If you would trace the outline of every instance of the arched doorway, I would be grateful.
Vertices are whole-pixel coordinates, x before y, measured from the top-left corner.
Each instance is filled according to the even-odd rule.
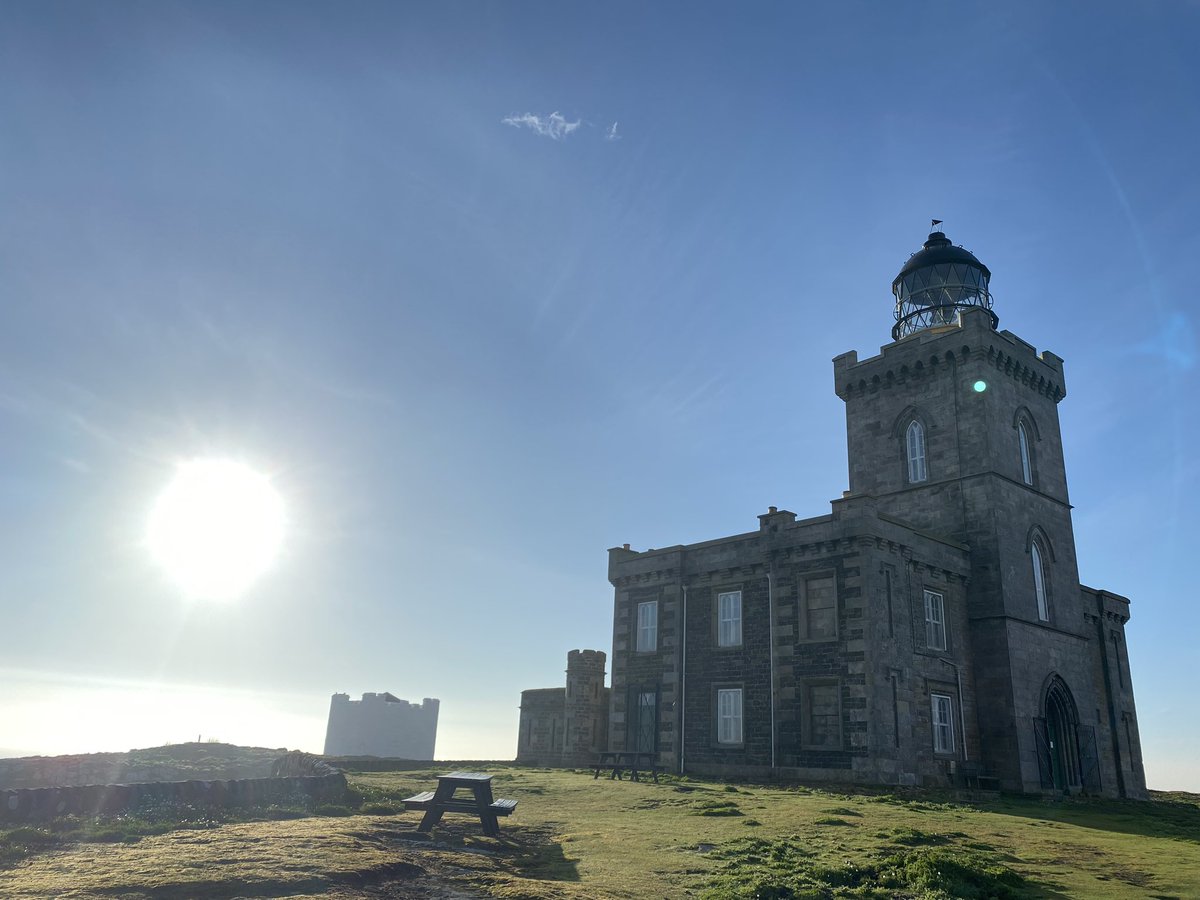
[[[1043,717],[1034,720],[1036,745],[1042,788],[1067,792],[1074,790],[1100,790],[1094,727],[1081,725],[1076,705],[1070,690],[1062,678],[1055,674],[1048,681],[1043,694]]]
[[[1061,679],[1055,679],[1048,689],[1045,700],[1045,719],[1050,756],[1052,785],[1055,789],[1066,790],[1079,784],[1078,771],[1078,747],[1074,728],[1078,724],[1069,692]]]

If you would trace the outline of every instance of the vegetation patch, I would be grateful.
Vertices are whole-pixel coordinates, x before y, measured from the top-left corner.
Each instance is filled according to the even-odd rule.
[[[55,836],[45,830],[29,827],[20,827],[0,832],[0,866],[8,866],[19,862],[30,855],[57,844]]]
[[[824,813],[838,816],[862,818],[862,813],[856,810],[846,807],[834,807],[821,810]]]
[[[398,808],[388,803],[376,803],[365,803],[361,806],[359,811],[365,815],[392,816],[404,811],[403,805]]]
[[[895,844],[910,846],[929,846],[942,845],[948,842],[948,838],[944,835],[927,833],[919,829],[908,827],[901,827],[892,830],[886,837]],[[984,846],[975,848],[989,850],[993,848]]]
[[[706,900],[782,900],[788,898],[856,897],[879,898],[901,896],[933,900],[1015,900],[1039,895],[1016,872],[976,851],[959,848],[905,849],[870,862],[829,865],[814,861],[809,851],[794,838],[774,841],[752,838],[732,842],[709,855],[723,862],[701,895]]]
[[[706,800],[693,803],[692,815],[713,817],[730,816],[743,816],[742,812],[736,802],[725,800]]]

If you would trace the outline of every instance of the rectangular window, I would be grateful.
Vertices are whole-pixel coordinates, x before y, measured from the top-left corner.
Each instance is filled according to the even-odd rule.
[[[657,650],[657,615],[658,601],[649,601],[639,603],[637,609],[637,622],[636,651],[641,652],[648,652]]]
[[[833,575],[807,579],[804,584],[804,588],[802,620],[805,631],[804,637],[809,640],[834,640],[837,636],[837,613],[835,577]]]
[[[934,749],[936,753],[946,754],[955,753],[955,740],[952,710],[952,700],[950,696],[941,694],[931,694],[932,725]]]
[[[943,594],[925,590],[924,596],[926,635],[926,646],[930,649],[943,650],[947,649]]]
[[[840,705],[840,684],[831,681],[806,683],[803,688],[802,700],[803,730],[802,738],[805,746],[826,749],[840,749],[842,745]]]
[[[743,740],[742,699],[742,689],[721,689],[717,691],[718,744],[741,744]]]
[[[742,645],[742,591],[738,591],[718,593],[718,647],[730,647]]]

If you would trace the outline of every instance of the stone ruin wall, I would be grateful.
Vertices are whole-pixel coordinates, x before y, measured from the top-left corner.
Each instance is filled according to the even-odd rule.
[[[518,737],[517,762],[524,765],[581,767],[590,765],[598,752],[608,749],[609,688],[604,686],[606,653],[596,650],[573,650],[568,653],[565,687],[559,688],[532,689],[522,691]]]
[[[347,786],[344,774],[315,756],[294,751],[276,759],[270,777],[217,780],[195,780],[113,784],[74,785],[0,790],[0,823],[15,823],[43,821],[66,815],[96,816],[117,814],[159,805],[184,805],[204,809],[241,808],[284,803],[340,803],[346,799]]]
[[[243,747],[218,743],[196,742],[130,751],[0,759],[0,790],[11,789],[141,783],[189,780],[226,780],[270,777],[275,760],[287,752],[286,748],[275,749]]]

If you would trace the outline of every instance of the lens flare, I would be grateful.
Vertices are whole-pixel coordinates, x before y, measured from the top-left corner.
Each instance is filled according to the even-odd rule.
[[[180,464],[174,478],[155,502],[148,522],[147,545],[156,561],[190,598],[228,601],[242,595],[272,564],[282,544],[285,527],[284,503],[268,478],[233,460],[203,459]]]

